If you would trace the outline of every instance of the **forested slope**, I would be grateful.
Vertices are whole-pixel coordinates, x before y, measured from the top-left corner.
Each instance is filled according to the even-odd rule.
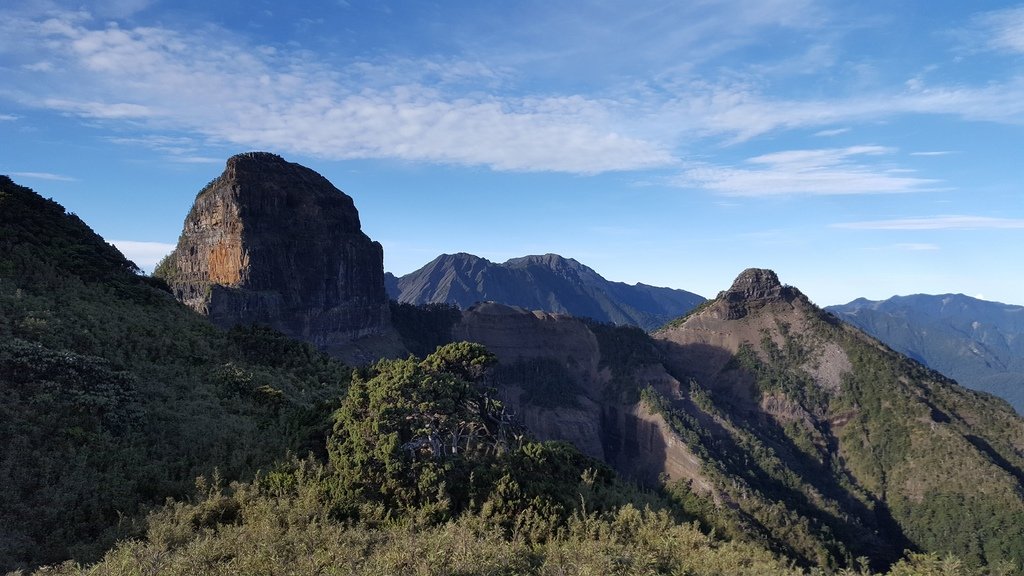
[[[137,274],[136,267],[64,208],[0,176],[0,385],[4,398],[0,410],[0,526],[0,570],[75,557],[83,559],[97,558],[115,537],[136,534],[136,516],[146,508],[190,493],[196,476],[217,474],[224,479],[246,478],[290,451],[321,450],[326,417],[347,385],[350,369],[305,346],[269,331],[252,328],[223,333],[177,302],[155,281]]]
[[[866,575],[855,556],[897,533],[893,548],[871,559],[894,575],[1014,573],[1019,531],[1020,421],[997,400],[973,395],[828,322],[817,324],[809,342],[790,330],[797,318],[817,318],[813,309],[787,308],[794,300],[769,299],[767,310],[788,310],[785,316],[757,314],[767,332],[734,347],[701,344],[674,330],[710,329],[718,301],[654,339],[639,330],[530,314],[554,335],[587,337],[560,351],[593,350],[594,387],[585,389],[555,380],[584,367],[569,357],[559,369],[540,355],[531,363],[495,366],[496,357],[478,343],[442,343],[458,321],[450,308],[395,307],[403,334],[425,357],[387,360],[353,370],[304,345],[257,326],[221,332],[175,301],[160,282],[138,275],[135,266],[60,206],[4,178],[0,180],[0,424],[0,570],[44,568],[46,574],[414,573],[419,574],[800,574],[819,570]],[[567,443],[536,441],[500,397],[499,384],[521,390],[520,403],[556,411],[576,401],[646,408],[700,459],[694,482],[639,488]],[[834,398],[814,387],[834,382],[807,361],[825,342],[840,343],[851,364]],[[889,567],[904,543],[923,550],[960,552],[964,558],[914,555]],[[727,393],[736,375],[755,388],[757,405]],[[871,513],[885,509],[900,526],[893,533]],[[529,329],[522,313],[507,311],[490,319],[502,322],[521,316],[517,329]],[[544,391],[519,379],[544,376]],[[941,469],[948,462],[962,462],[963,474]],[[752,309],[757,298],[730,303]]]

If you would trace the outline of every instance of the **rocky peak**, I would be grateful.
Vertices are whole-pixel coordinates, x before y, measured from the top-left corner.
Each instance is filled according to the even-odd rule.
[[[743,318],[752,306],[759,306],[776,301],[790,302],[801,293],[795,288],[783,285],[774,271],[766,269],[749,268],[740,273],[730,288],[719,295],[719,299],[726,303],[728,310],[728,318],[732,319]]]
[[[740,273],[726,293],[735,298],[744,299],[760,299],[778,296],[783,287],[777,275],[774,271],[767,269],[749,268]]]
[[[550,253],[542,255],[531,255],[510,259],[505,262],[505,266],[518,267],[532,265],[543,265],[551,268],[572,267],[577,267],[581,266],[578,262],[573,259],[564,257],[557,254]]]
[[[206,195],[229,192],[249,217],[284,217],[292,220],[302,212],[309,211],[325,216],[349,231],[360,231],[361,226],[358,213],[351,198],[337,188],[320,174],[300,164],[288,162],[280,156],[266,152],[248,152],[233,156],[227,160],[224,172],[200,192],[197,202]]]
[[[268,324],[291,336],[309,341],[322,349],[338,353],[355,339],[388,331],[388,308],[384,288],[383,249],[361,231],[359,216],[351,198],[313,170],[266,152],[251,152],[230,157],[223,172],[198,194],[195,203],[187,217],[176,249],[156,272],[165,278],[181,301],[208,317],[220,327],[254,323]]]
[[[508,260],[502,265],[510,269],[533,270],[540,270],[571,282],[585,282],[589,280],[605,281],[595,271],[571,258],[566,258],[557,254],[548,253],[543,255],[532,255]]]
[[[463,269],[472,269],[477,267],[490,266],[491,262],[483,258],[463,252],[452,254],[443,254],[427,265],[435,267],[453,267]]]

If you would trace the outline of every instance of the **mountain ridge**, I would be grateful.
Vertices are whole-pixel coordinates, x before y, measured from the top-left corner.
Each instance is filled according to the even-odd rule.
[[[628,324],[651,330],[699,305],[705,299],[690,292],[638,283],[631,285],[607,280],[595,271],[573,259],[554,254],[535,255],[513,258],[499,264],[468,253],[442,254],[418,270],[399,278],[391,276],[386,281],[391,299],[410,304],[450,303],[465,309],[479,301],[494,301],[519,307],[569,314],[617,324]]]
[[[894,349],[920,361],[971,388],[996,394],[1010,402],[1019,413],[1024,413],[1024,307],[979,299],[960,294],[915,294],[876,301],[860,298],[843,305],[831,306],[826,309],[879,339]]]
[[[640,329],[489,302],[458,310],[400,305],[406,328],[437,354],[381,362],[352,371],[308,347],[262,327],[219,329],[173,300],[157,279],[138,277],[131,265],[80,222],[0,179],[0,374],[9,398],[0,408],[0,440],[18,448],[0,453],[0,472],[9,488],[0,499],[0,514],[21,532],[0,535],[0,563],[33,567],[34,558],[98,558],[117,535],[119,558],[181,559],[216,541],[203,561],[230,572],[238,544],[225,541],[243,527],[291,526],[296,505],[335,542],[358,529],[376,529],[404,518],[429,530],[466,521],[503,543],[512,529],[550,535],[614,520],[624,550],[632,548],[637,508],[609,512],[595,490],[614,481],[599,460],[672,502],[675,518],[697,522],[729,541],[752,543],[796,567],[841,570],[863,555],[874,570],[886,570],[907,550],[955,554],[971,568],[1024,562],[1024,421],[998,399],[960,386],[819,308],[769,269],[746,269],[720,295],[651,334]],[[183,485],[214,468],[241,480],[268,464],[272,471],[229,489],[202,487],[193,504],[179,500],[150,515],[150,538],[111,532],[120,511],[189,494]],[[591,270],[570,259],[544,254],[516,260],[509,270],[541,268],[543,278],[581,278]],[[508,425],[514,417],[540,440],[564,440],[575,445],[532,443]],[[51,484],[41,493],[35,481],[41,453]],[[310,452],[306,460],[274,465],[274,456]],[[486,260],[453,255],[470,268],[486,269]],[[30,541],[46,542],[44,553],[25,548]],[[512,450],[491,452],[493,439]],[[662,532],[677,524],[665,513]],[[546,540],[526,540],[536,553]]]
[[[827,548],[871,550],[880,545],[871,534],[885,543],[952,551],[982,565],[1010,556],[1020,563],[1024,532],[1003,529],[1024,520],[1023,475],[1024,422],[1000,399],[970,390],[904,356],[815,305],[796,289],[782,285],[771,271],[746,270],[726,292],[685,319],[653,334],[667,357],[668,370],[683,382],[692,381],[690,394],[659,396],[666,416],[677,415],[678,429],[710,447],[720,443],[769,447],[769,455],[756,467],[732,460],[727,452],[708,451],[718,468],[739,485],[770,500],[781,494],[811,526],[846,535],[834,542],[820,541]],[[758,519],[764,512],[739,497],[736,504]],[[878,547],[880,557],[898,552],[898,547]],[[952,472],[947,463],[958,461],[968,469]],[[987,510],[985,520],[973,520],[974,510]],[[970,538],[980,538],[985,546],[976,548]]]
[[[783,284],[771,270],[747,269],[720,294],[683,318],[649,335],[641,331],[493,303],[474,304],[452,327],[451,339],[478,342],[493,350],[499,360],[496,375],[500,397],[538,438],[567,441],[648,487],[663,481],[707,514],[707,521],[723,534],[755,539],[801,564],[840,567],[864,555],[877,570],[890,565],[908,548],[957,554],[976,566],[1020,560],[1024,533],[1006,528],[1024,520],[1024,458],[1024,423],[999,399],[969,390],[900,354],[812,303],[798,288]],[[949,460],[970,463],[967,471],[948,469]],[[987,544],[979,549],[971,541],[979,536]],[[971,516],[971,510],[986,510],[983,517]]]

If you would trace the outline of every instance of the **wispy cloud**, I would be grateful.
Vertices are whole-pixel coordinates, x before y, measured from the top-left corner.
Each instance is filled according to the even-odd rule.
[[[191,137],[160,135],[142,135],[144,136],[125,137],[121,136],[108,138],[109,142],[130,146],[141,146],[154,150],[163,154],[165,160],[172,162],[189,164],[206,163],[214,164],[223,162],[223,158],[204,156],[200,154],[202,143]]]
[[[18,117],[14,115],[6,114],[0,114],[0,121],[14,121],[18,119]]]
[[[229,34],[179,32],[157,28],[90,27],[91,21],[76,13],[40,22],[23,21],[6,29],[29,42],[32,37],[42,37],[43,56],[57,63],[45,86],[75,86],[75,91],[52,89],[50,94],[25,93],[16,96],[24,103],[90,119],[134,122],[136,127],[156,132],[167,129],[191,133],[210,141],[330,158],[386,158],[469,165],[485,165],[497,170],[554,171],[584,173],[651,168],[675,162],[666,145],[631,132],[614,102],[578,96],[496,96],[487,91],[449,90],[449,83],[487,83],[494,80],[486,65],[469,62],[434,62],[354,63],[338,71],[307,54],[250,46]],[[388,75],[380,68],[394,64]]]
[[[1010,77],[980,85],[930,85],[922,79],[910,85],[858,91],[844,98],[797,99],[770,95],[768,86],[736,70],[704,75],[693,71],[732,51],[749,49],[765,29],[813,36],[827,18],[811,0],[733,1],[682,8],[671,3],[618,14],[608,5],[582,20],[576,7],[527,26],[514,38],[481,47],[478,38],[460,40],[474,56],[410,58],[383,54],[334,62],[291,45],[267,47],[212,25],[188,31],[102,23],[83,12],[49,14],[44,18],[10,17],[0,22],[0,51],[22,65],[10,69],[18,80],[0,88],[2,98],[138,132],[187,134],[204,143],[336,159],[379,158],[489,167],[496,170],[594,173],[680,166],[682,145],[703,139],[732,145],[782,130],[809,129],[824,137],[843,134],[853,122],[884,120],[902,114],[946,115],[965,119],[1024,124],[1024,78]],[[703,177],[710,187],[734,194],[742,176],[790,187],[790,193],[856,193],[918,189],[928,181],[897,176],[848,161],[843,168],[794,175],[781,166],[726,174],[713,165]],[[816,70],[832,66],[837,56],[829,44],[816,42],[813,49],[787,55],[797,63],[813,62]],[[576,83],[537,85],[567,69],[579,75],[582,84],[601,84],[603,91],[584,96],[567,87]],[[103,9],[110,14],[144,12],[149,0],[109,0]],[[627,52],[618,49],[621,38],[635,38],[640,45]],[[1014,46],[1015,28],[1009,26],[1001,35],[1003,45]],[[198,159],[208,156],[197,150],[171,156]],[[760,74],[788,74],[771,65]],[[838,178],[853,177],[845,192]],[[522,48],[531,39],[544,46]],[[608,74],[597,83],[589,75]]]
[[[93,10],[101,17],[114,18],[120,18],[130,16],[139,12],[150,6],[154,2],[151,0],[93,0],[91,4]]]
[[[913,156],[931,157],[936,156],[944,156],[953,154],[957,154],[955,151],[922,151],[918,152],[911,152],[910,155]]]
[[[170,158],[171,161],[184,164],[220,164],[224,162],[224,159],[219,157],[195,156],[175,156]]]
[[[937,251],[941,249],[938,245],[929,243],[897,243],[892,247],[898,250],[913,251]]]
[[[68,182],[73,181],[77,181],[77,179],[72,177],[46,172],[11,172],[10,175],[15,177],[44,180],[53,181],[63,181]]]
[[[38,72],[51,72],[54,68],[53,63],[48,61],[39,61],[41,62],[36,62],[22,65],[22,68],[29,71]]]
[[[754,197],[796,195],[838,195],[900,193],[919,191],[936,184],[934,180],[896,175],[903,172],[860,161],[865,156],[883,156],[892,154],[895,150],[879,146],[855,146],[844,148],[784,151],[750,158],[741,167],[705,165],[686,170],[676,182],[680,186],[704,188],[724,195]]]
[[[154,117],[154,112],[150,107],[138,104],[123,102],[79,101],[60,98],[47,98],[42,101],[42,105],[47,108],[88,118],[113,120],[124,119],[145,119]]]
[[[845,127],[843,128],[839,128],[823,130],[814,133],[814,136],[823,137],[830,137],[840,135],[849,132],[851,128]]]
[[[725,138],[729,144],[738,144],[775,131],[813,128],[841,123],[876,121],[907,114],[943,115],[967,120],[998,122],[1018,125],[1024,123],[1024,77],[1014,77],[1001,82],[993,82],[983,86],[921,86],[911,89],[906,88],[879,90],[845,98],[797,100],[775,98],[747,84],[728,82],[713,84],[696,83],[686,87],[675,100],[661,104],[653,114],[659,121],[684,128],[679,132]]]
[[[973,19],[973,24],[980,33],[988,47],[995,50],[1019,53],[1024,53],[1024,6],[981,13]]]
[[[968,230],[991,229],[1024,229],[1024,219],[961,215],[941,216],[865,221],[832,224],[831,227],[838,228],[862,230]]]

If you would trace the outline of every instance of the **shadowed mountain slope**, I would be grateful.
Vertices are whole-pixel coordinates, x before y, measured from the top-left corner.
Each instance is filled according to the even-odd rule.
[[[68,559],[95,560],[117,539],[136,536],[142,525],[139,514],[171,497],[182,498],[192,493],[197,475],[215,475],[227,481],[248,477],[291,451],[321,450],[326,418],[349,379],[349,369],[303,344],[266,329],[218,330],[204,318],[175,301],[161,281],[136,275],[136,267],[77,218],[55,203],[0,176],[0,414],[0,572]]]
[[[667,358],[669,371],[692,385],[689,396],[659,398],[668,415],[677,414],[680,433],[697,439],[716,464],[714,475],[725,473],[731,482],[714,482],[759,523],[777,513],[747,505],[749,493],[761,494],[767,502],[785,502],[797,526],[805,518],[811,534],[825,530],[850,550],[868,550],[877,561],[905,546],[956,553],[977,566],[1024,557],[1024,423],[1003,401],[961,387],[949,379],[888,348],[811,304],[796,288],[782,285],[772,271],[752,269],[741,274],[731,288],[697,311],[655,334]],[[834,548],[825,538],[825,549]]]
[[[451,339],[481,342],[499,357],[494,377],[502,398],[536,437],[570,441],[584,452],[604,460],[625,475],[652,486],[663,481],[708,524],[731,537],[756,540],[804,564],[839,567],[865,555],[876,568],[885,568],[907,549],[958,554],[975,567],[1020,560],[1024,545],[1024,423],[1003,401],[967,389],[887,347],[811,304],[797,288],[783,285],[771,270],[746,270],[719,296],[650,336],[635,328],[619,327],[491,303],[473,305],[450,328]]]
[[[829,311],[880,340],[895,350],[907,355],[973,389],[992,393],[1009,401],[1019,413],[1024,414],[1024,307],[981,300],[960,294],[931,295],[919,294],[910,296],[898,296],[882,301],[856,300],[844,305],[828,307]]]
[[[553,254],[514,258],[500,265],[469,254],[441,255],[420,269],[400,278],[389,277],[387,283],[390,297],[400,302],[415,304],[442,303],[454,304],[464,309],[477,302],[491,301],[532,310],[560,313],[620,325],[631,325],[653,330],[700,304],[705,299],[690,292],[641,284],[630,285],[606,280],[596,272],[574,260]]]

